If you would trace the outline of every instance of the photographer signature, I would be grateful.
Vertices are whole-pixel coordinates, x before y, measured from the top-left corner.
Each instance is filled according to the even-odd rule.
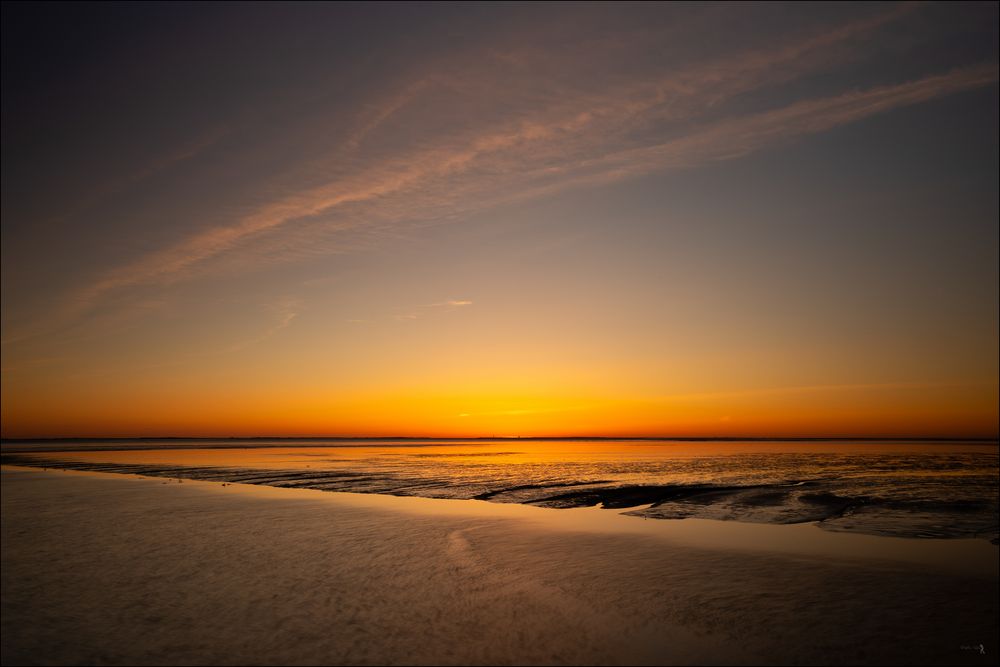
[[[962,650],[976,651],[981,655],[985,655],[986,653],[984,645],[981,643],[977,645],[964,645],[960,646],[961,651]]]

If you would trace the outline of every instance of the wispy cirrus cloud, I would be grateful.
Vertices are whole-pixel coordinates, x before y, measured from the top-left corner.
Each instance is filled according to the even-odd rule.
[[[450,299],[446,301],[428,304],[424,307],[433,308],[445,307],[454,308],[468,306],[473,304],[472,300],[460,299]]]
[[[219,143],[235,130],[229,126],[218,126],[196,136],[174,148],[154,157],[138,168],[134,168],[128,173],[106,181],[88,191],[85,197],[73,203],[65,210],[59,213],[48,221],[70,219],[129,189],[139,183],[166,170],[173,168],[201,155]]]
[[[111,269],[70,293],[63,316],[69,320],[95,307],[113,293],[145,286],[166,285],[207,274],[351,249],[360,240],[394,236],[427,222],[453,220],[485,209],[580,187],[601,185],[656,172],[696,168],[712,162],[737,159],[769,146],[841,126],[873,115],[995,83],[996,63],[960,68],[904,82],[805,98],[792,97],[775,107],[753,110],[728,105],[756,91],[770,90],[864,56],[863,44],[882,28],[920,9],[906,2],[860,20],[676,68],[648,68],[633,76],[628,69],[588,82],[566,77],[581,70],[579,61],[552,65],[552,53],[540,48],[499,53],[495,47],[419,76],[374,106],[325,162],[307,164],[302,180],[312,185],[280,192],[226,223],[211,225],[175,243]],[[383,133],[404,139],[396,150],[364,150]],[[492,99],[503,113],[463,114],[464,104],[478,110]],[[613,46],[617,51],[655,47],[655,33],[631,48],[625,41]],[[436,113],[457,118],[454,129],[427,120]],[[547,65],[540,74],[531,69],[539,61]],[[433,305],[460,306],[469,304],[451,301]]]
[[[237,342],[228,348],[228,352],[236,352],[259,344],[271,338],[281,331],[289,327],[299,315],[302,307],[299,299],[292,297],[285,297],[275,302],[266,305],[264,310],[268,312],[268,317],[271,321],[264,329],[249,337]]]
[[[406,312],[393,316],[398,321],[410,321],[419,319],[429,312],[442,309],[453,310],[473,305],[473,301],[466,299],[449,299],[444,301],[425,304],[414,307]]]

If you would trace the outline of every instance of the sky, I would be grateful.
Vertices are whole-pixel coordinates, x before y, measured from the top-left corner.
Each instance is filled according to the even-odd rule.
[[[2,434],[4,438],[76,436],[932,436],[997,437],[998,417],[998,3],[482,3],[3,4],[2,132]]]

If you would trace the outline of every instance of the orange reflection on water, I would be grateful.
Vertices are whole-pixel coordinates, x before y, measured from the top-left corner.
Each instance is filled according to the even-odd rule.
[[[525,439],[469,441],[368,442],[364,441],[290,444],[286,442],[245,445],[227,443],[223,441],[200,444],[195,442],[144,449],[104,449],[97,451],[59,452],[58,457],[92,462],[154,465],[229,466],[271,469],[327,468],[338,467],[347,462],[396,457],[425,462],[439,461],[453,465],[493,463],[501,465],[572,462],[628,463],[643,460],[666,458],[675,459],[766,454],[851,455],[997,453],[997,443],[953,441],[683,441],[589,440],[544,441]]]

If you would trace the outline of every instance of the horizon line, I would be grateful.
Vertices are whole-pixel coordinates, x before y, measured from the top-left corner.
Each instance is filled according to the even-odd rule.
[[[65,436],[43,437],[0,437],[0,443],[53,442],[150,441],[228,441],[280,440],[297,441],[323,440],[344,441],[373,440],[398,440],[402,441],[423,440],[449,441],[488,440],[568,441],[577,440],[688,441],[838,441],[861,440],[884,441],[976,441],[995,442],[1000,440],[1000,435],[977,436],[927,435],[914,436],[890,435],[810,436],[677,436],[666,435],[646,436],[591,435],[543,436],[500,435],[481,436],[415,436],[409,435],[319,436],[256,435],[252,436],[221,436]]]

